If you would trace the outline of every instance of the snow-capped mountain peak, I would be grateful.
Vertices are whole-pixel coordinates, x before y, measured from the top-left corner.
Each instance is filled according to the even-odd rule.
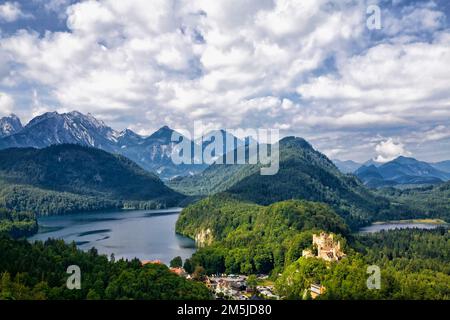
[[[77,111],[67,113],[49,112],[41,115],[33,119],[21,130],[6,136],[0,136],[0,149],[15,147],[26,147],[43,148],[57,144],[76,144],[98,148],[109,152],[121,154],[129,158],[147,170],[155,172],[159,171],[162,178],[169,178],[180,175],[185,175],[188,171],[196,172],[203,170],[204,166],[196,166],[176,165],[171,160],[172,149],[174,144],[170,139],[173,132],[171,128],[164,126],[149,137],[143,137],[129,129],[121,131],[116,131],[90,114],[83,114]]]
[[[20,120],[15,114],[11,114],[10,116],[4,117],[0,119],[0,137],[3,137],[11,135],[16,133],[22,130],[24,128],[23,127]]]
[[[40,148],[55,144],[69,143],[95,147],[103,149],[107,151],[114,151],[116,142],[115,135],[117,134],[114,130],[95,118],[91,115],[85,115],[76,111],[67,113],[49,112],[32,119],[20,132],[4,137],[0,143],[0,147],[23,147],[23,146]]]

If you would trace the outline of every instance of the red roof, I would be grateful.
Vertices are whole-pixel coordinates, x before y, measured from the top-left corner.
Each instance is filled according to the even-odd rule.
[[[142,260],[141,263],[143,266],[149,264],[163,264],[161,260]]]
[[[180,267],[176,268],[170,268],[170,271],[176,274],[181,276],[181,275],[185,273],[185,270],[183,268],[179,268]]]

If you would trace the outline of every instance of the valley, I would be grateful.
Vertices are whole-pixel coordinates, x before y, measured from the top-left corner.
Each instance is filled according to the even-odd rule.
[[[169,156],[171,129],[165,126],[148,137],[141,137],[128,130],[122,135],[91,116],[73,112],[65,114],[44,114],[23,127],[17,118],[4,119],[0,150],[0,244],[1,269],[10,289],[0,288],[1,294],[37,298],[71,297],[76,299],[97,298],[125,298],[139,299],[172,297],[173,291],[156,287],[166,282],[180,289],[178,297],[197,299],[223,298],[340,299],[450,299],[450,282],[448,228],[450,203],[449,184],[446,172],[411,158],[399,158],[383,165],[362,166],[353,174],[349,172],[357,163],[345,162],[346,169],[342,171],[327,157],[302,138],[286,137],[280,140],[279,172],[273,176],[260,175],[260,165],[222,165],[173,167]],[[54,263],[59,259],[81,263],[89,271],[84,292],[72,294],[63,285],[64,263]],[[318,236],[338,242],[338,260],[316,252]],[[366,286],[367,267],[374,264],[381,268],[382,289],[373,291]],[[19,261],[38,256],[42,258],[32,266],[25,266]],[[42,284],[31,267],[43,270]],[[20,278],[22,273],[29,275],[25,281]],[[58,129],[49,133],[47,125]],[[156,285],[145,282],[151,278]],[[237,284],[234,279],[246,279]],[[445,170],[445,162],[439,165]]]
[[[380,188],[387,187],[408,188],[421,187],[429,185],[436,185],[441,184],[450,180],[450,171],[447,161],[435,163],[429,163],[408,157],[401,156],[384,163],[378,163],[374,161],[369,161],[364,164],[359,164],[355,162],[334,160],[334,161],[341,171],[354,174],[367,186],[371,188]]]
[[[450,291],[450,0],[0,0],[0,316],[6,319],[8,306],[15,317],[25,310],[36,314],[64,316],[53,309],[58,303],[71,314],[92,315],[84,303],[104,315],[109,311],[117,317],[130,317],[142,306],[145,316],[169,318],[282,318],[281,311],[305,318],[310,307],[314,317],[363,316],[353,304],[374,316],[395,314],[383,307],[398,307],[403,317],[420,309],[428,314],[447,307]],[[28,306],[20,300],[52,300]]]

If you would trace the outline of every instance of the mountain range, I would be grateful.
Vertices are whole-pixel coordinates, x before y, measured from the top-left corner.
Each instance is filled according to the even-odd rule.
[[[425,162],[409,157],[400,157],[385,163],[378,162],[372,159],[363,163],[359,163],[351,160],[343,161],[335,158],[333,162],[339,169],[342,173],[354,174],[360,178],[368,187],[376,188],[394,186],[418,186],[430,184],[438,184],[450,180],[450,161],[434,162]]]
[[[34,118],[24,128],[16,116],[5,117],[0,120],[0,150],[14,147],[23,148],[29,147],[42,148],[58,144],[76,144],[98,148],[108,152],[121,154],[134,161],[146,170],[157,173],[162,179],[168,179],[179,175],[194,174],[203,170],[207,166],[201,165],[184,165],[178,166],[172,163],[170,157],[174,144],[171,140],[173,130],[167,127],[163,127],[148,137],[141,136],[128,129],[121,132],[116,131],[103,122],[98,120],[89,114],[85,115],[79,112],[74,111],[66,113],[49,112]]]
[[[332,206],[347,222],[352,227],[365,223],[376,216],[383,210],[389,207],[389,202],[383,198],[375,196],[354,176],[341,173],[333,163],[324,155],[317,151],[304,139],[293,137],[285,137],[280,142],[280,168],[278,174],[271,176],[260,175],[260,165],[231,165],[213,164],[200,174],[190,177],[185,177],[172,180],[168,184],[173,190],[192,195],[212,195],[222,192],[226,192],[246,201],[250,201],[262,205],[267,205],[280,201],[294,199],[301,199],[326,203]]]
[[[413,158],[401,156],[393,160],[377,167],[373,164],[369,165],[364,165],[355,171],[355,175],[359,177],[367,186],[375,188],[381,187],[401,185],[413,185],[436,184],[450,180],[450,173],[440,170],[433,165],[423,161],[419,161]],[[445,169],[445,162],[441,167]]]
[[[445,172],[450,173],[450,160],[446,160],[448,161],[444,161],[432,163],[429,164],[431,165],[435,168],[441,171]]]
[[[167,126],[161,128],[149,136],[142,136],[128,129],[119,132],[106,125],[103,121],[98,120],[90,114],[86,115],[76,111],[66,113],[48,112],[36,117],[23,127],[19,118],[15,114],[0,119],[0,149],[15,148],[44,148],[52,145],[65,144],[76,144],[93,147],[112,153],[121,154],[132,160],[145,169],[151,172],[155,172],[161,179],[168,180],[179,176],[194,175],[204,170],[209,165],[203,164],[194,164],[196,155],[192,152],[192,164],[175,165],[171,159],[171,155],[176,143],[171,141],[172,135],[175,131]],[[220,156],[225,153],[226,142],[232,140],[235,147],[243,145],[249,140],[242,140],[223,130],[214,130],[205,135],[204,141],[200,140],[191,141],[185,137],[193,150],[202,151],[213,141],[212,137],[216,134],[223,136],[224,149],[216,151],[216,156]]]
[[[361,167],[363,165],[360,163],[356,162],[352,160],[347,160],[343,161],[338,159],[332,159],[333,162],[339,170],[343,173],[353,173]]]
[[[263,205],[291,199],[303,199],[328,203],[351,224],[365,223],[375,215],[389,207],[388,201],[373,194],[364,186],[373,187],[418,184],[433,184],[450,180],[450,173],[438,169],[430,164],[410,158],[401,157],[385,164],[368,162],[356,170],[355,174],[363,183],[353,175],[344,173],[351,171],[359,164],[352,161],[334,163],[324,155],[317,151],[304,139],[293,137],[286,137],[280,141],[280,170],[276,176],[260,176],[261,165],[227,165],[215,164],[208,166],[204,164],[194,165],[189,164],[177,165],[173,163],[171,156],[175,143],[171,141],[173,130],[166,125],[147,137],[142,136],[128,129],[118,132],[92,116],[73,111],[68,113],[49,112],[35,118],[23,127],[19,119],[13,115],[1,119],[2,133],[0,140],[0,149],[20,148],[35,148],[33,152],[40,150],[47,150],[49,146],[70,144],[91,147],[122,156],[131,160],[136,168],[140,167],[157,175],[166,182],[169,187],[180,193],[195,196],[207,196],[225,191],[246,200]],[[246,145],[247,139],[241,140],[225,131],[222,130],[208,134],[211,136],[215,133],[221,134],[225,140],[233,139],[236,146]],[[40,188],[78,193],[80,191],[67,189],[67,185],[55,184],[56,188],[32,182],[31,186]],[[192,148],[204,149],[209,141],[188,141]],[[122,199],[123,190],[117,194],[109,193],[108,199]],[[435,165],[444,168],[450,163],[443,162]],[[81,181],[80,186],[89,186],[90,181]],[[10,149],[3,153],[6,164]],[[45,181],[51,181],[51,175],[45,175]],[[174,191],[161,189],[164,195]],[[217,156],[223,155],[226,149],[218,151]],[[34,168],[39,168],[39,163],[33,163]],[[159,182],[150,185],[161,186]],[[134,190],[135,194],[140,194],[139,190]],[[58,166],[55,162],[50,166]],[[115,169],[110,169],[112,175]],[[92,186],[91,191],[97,190]],[[76,185],[76,178],[72,184]],[[344,174],[336,166],[340,167]]]
[[[351,224],[358,224],[369,219],[369,214],[374,214],[388,204],[371,193],[353,176],[342,174],[328,158],[316,150],[304,139],[291,137],[280,140],[280,170],[276,176],[260,176],[261,165],[229,165],[213,164],[200,174],[194,173],[204,170],[207,165],[175,165],[170,158],[174,144],[171,139],[174,130],[164,126],[148,137],[143,137],[130,130],[118,132],[92,116],[74,112],[60,114],[53,111],[34,118],[24,127],[14,126],[0,141],[0,177],[5,185],[21,186],[18,192],[10,188],[2,194],[6,202],[24,202],[16,197],[24,192],[22,187],[37,188],[25,194],[30,198],[45,191],[59,193],[50,195],[52,199],[63,197],[61,193],[112,200],[145,201],[172,198],[182,199],[181,193],[198,196],[205,196],[224,191],[258,204],[266,205],[279,201],[294,199],[303,199],[328,203]],[[245,145],[247,140],[241,140],[222,130],[217,132],[227,140],[232,139],[237,146]],[[179,177],[166,182],[174,191],[164,185],[156,174],[164,178]],[[191,142],[191,146],[205,148],[208,141]],[[15,116],[4,120],[9,123],[20,122]],[[41,201],[48,194],[44,193],[36,201]],[[217,155],[224,153],[225,149],[219,151]]]

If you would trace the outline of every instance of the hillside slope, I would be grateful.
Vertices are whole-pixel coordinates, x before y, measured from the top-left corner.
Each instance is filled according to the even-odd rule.
[[[33,193],[33,188],[49,192],[68,193],[72,195],[95,197],[117,201],[121,200],[138,201],[158,201],[172,203],[181,200],[183,196],[166,187],[157,176],[144,170],[130,160],[122,156],[110,154],[98,149],[76,145],[59,145],[41,149],[28,148],[24,149],[9,149],[0,151],[0,173],[3,189],[12,186],[21,186],[21,190],[26,189]]]
[[[450,181],[442,184],[438,185],[407,189],[387,188],[378,190],[379,194],[390,199],[394,203],[398,204],[412,214],[412,216],[419,218],[439,218],[444,220],[450,224]]]
[[[213,165],[197,176],[180,179],[171,182],[170,186],[180,192],[195,194],[195,189],[199,193],[213,194],[219,192],[226,191],[237,196],[241,199],[251,201],[263,205],[267,205],[275,202],[292,199],[299,199],[322,202],[329,204],[343,217],[352,228],[368,222],[385,209],[389,208],[389,203],[386,199],[376,196],[360,183],[354,176],[341,173],[331,161],[324,155],[313,149],[311,145],[301,138],[288,137],[280,140],[280,170],[276,175],[270,176],[260,175],[260,165]]]
[[[339,234],[348,234],[349,230],[342,218],[337,215],[330,207],[324,204],[305,201],[291,200],[274,203],[269,206],[262,206],[246,201],[241,201],[235,196],[225,193],[220,193],[202,200],[184,209],[180,215],[176,225],[176,231],[196,240],[201,249],[194,255],[192,261],[194,265],[201,265],[210,273],[220,272],[235,273],[270,273],[273,269],[282,270],[286,264],[293,262],[301,256],[302,250],[310,246],[312,233],[322,230]]]

